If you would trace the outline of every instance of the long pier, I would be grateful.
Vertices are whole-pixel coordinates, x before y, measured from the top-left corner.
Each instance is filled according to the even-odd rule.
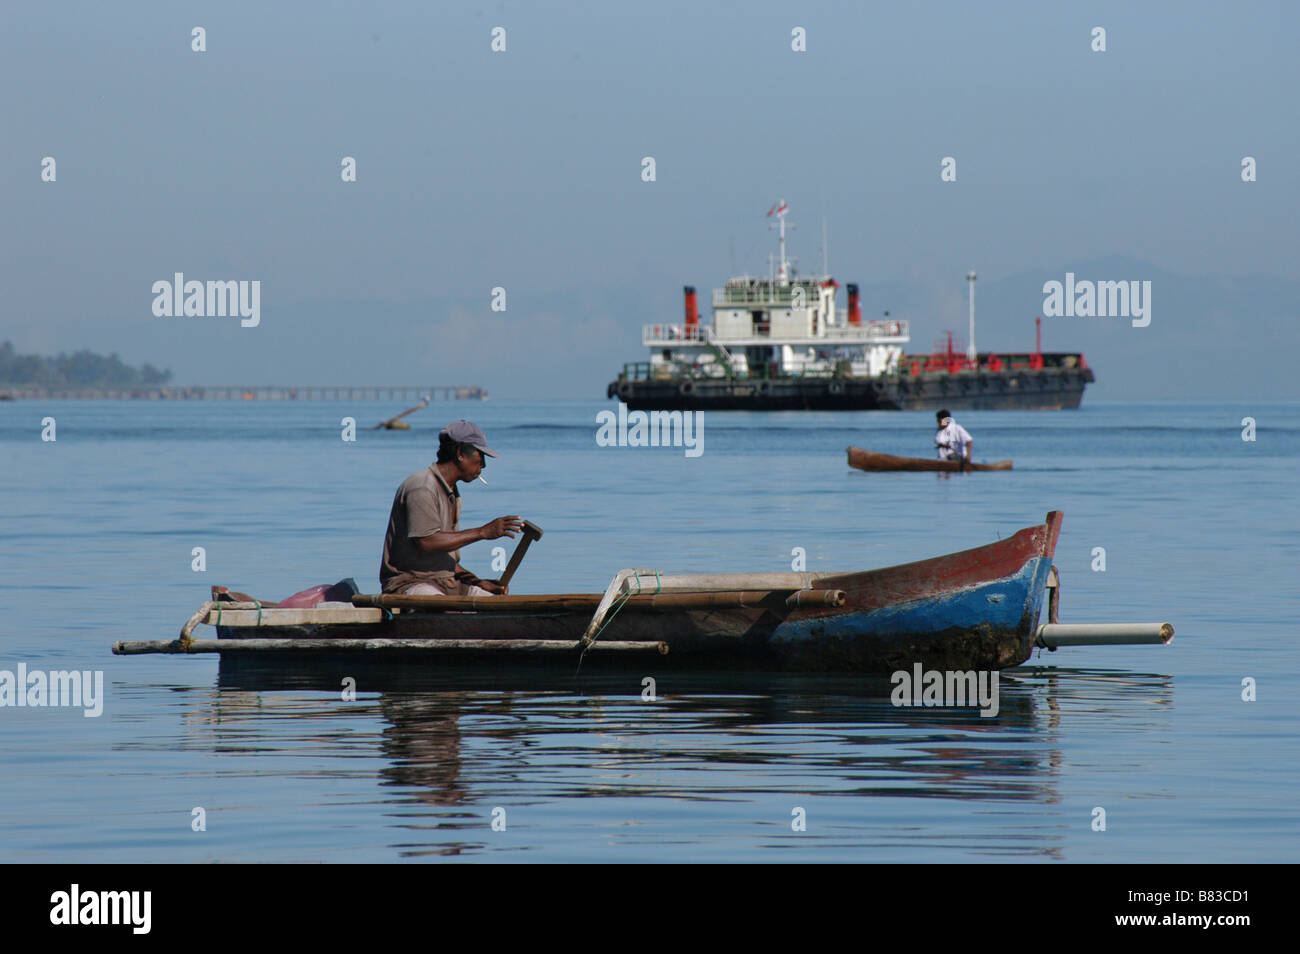
[[[301,387],[279,386],[199,386],[171,387],[149,386],[105,388],[0,386],[0,400],[62,399],[75,400],[388,400],[423,400],[426,396],[448,400],[488,400],[487,390],[477,386],[315,386]]]

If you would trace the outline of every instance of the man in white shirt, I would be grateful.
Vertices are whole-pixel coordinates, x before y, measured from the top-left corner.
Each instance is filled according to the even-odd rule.
[[[939,430],[935,437],[935,445],[938,451],[938,459],[960,461],[964,470],[971,462],[973,440],[968,431],[954,421],[947,409],[941,409],[936,414]]]

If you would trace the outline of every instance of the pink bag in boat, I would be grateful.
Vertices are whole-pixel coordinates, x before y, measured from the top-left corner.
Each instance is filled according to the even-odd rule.
[[[311,608],[323,602],[338,602],[349,603],[352,595],[360,592],[354,580],[349,578],[334,584],[322,584],[294,594],[287,598],[278,602],[278,608]]]

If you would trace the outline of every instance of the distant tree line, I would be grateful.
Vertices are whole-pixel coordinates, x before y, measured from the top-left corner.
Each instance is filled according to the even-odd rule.
[[[169,370],[161,371],[148,363],[137,369],[122,362],[116,352],[106,357],[87,350],[50,357],[17,354],[11,342],[7,341],[0,345],[0,384],[14,386],[69,387],[115,387],[164,385],[173,377]]]

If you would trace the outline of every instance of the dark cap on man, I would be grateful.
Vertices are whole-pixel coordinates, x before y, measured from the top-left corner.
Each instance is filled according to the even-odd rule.
[[[478,426],[466,420],[458,420],[447,425],[439,432],[439,439],[440,443],[454,442],[468,444],[481,451],[484,455],[499,458],[499,455],[488,446],[484,433]]]

